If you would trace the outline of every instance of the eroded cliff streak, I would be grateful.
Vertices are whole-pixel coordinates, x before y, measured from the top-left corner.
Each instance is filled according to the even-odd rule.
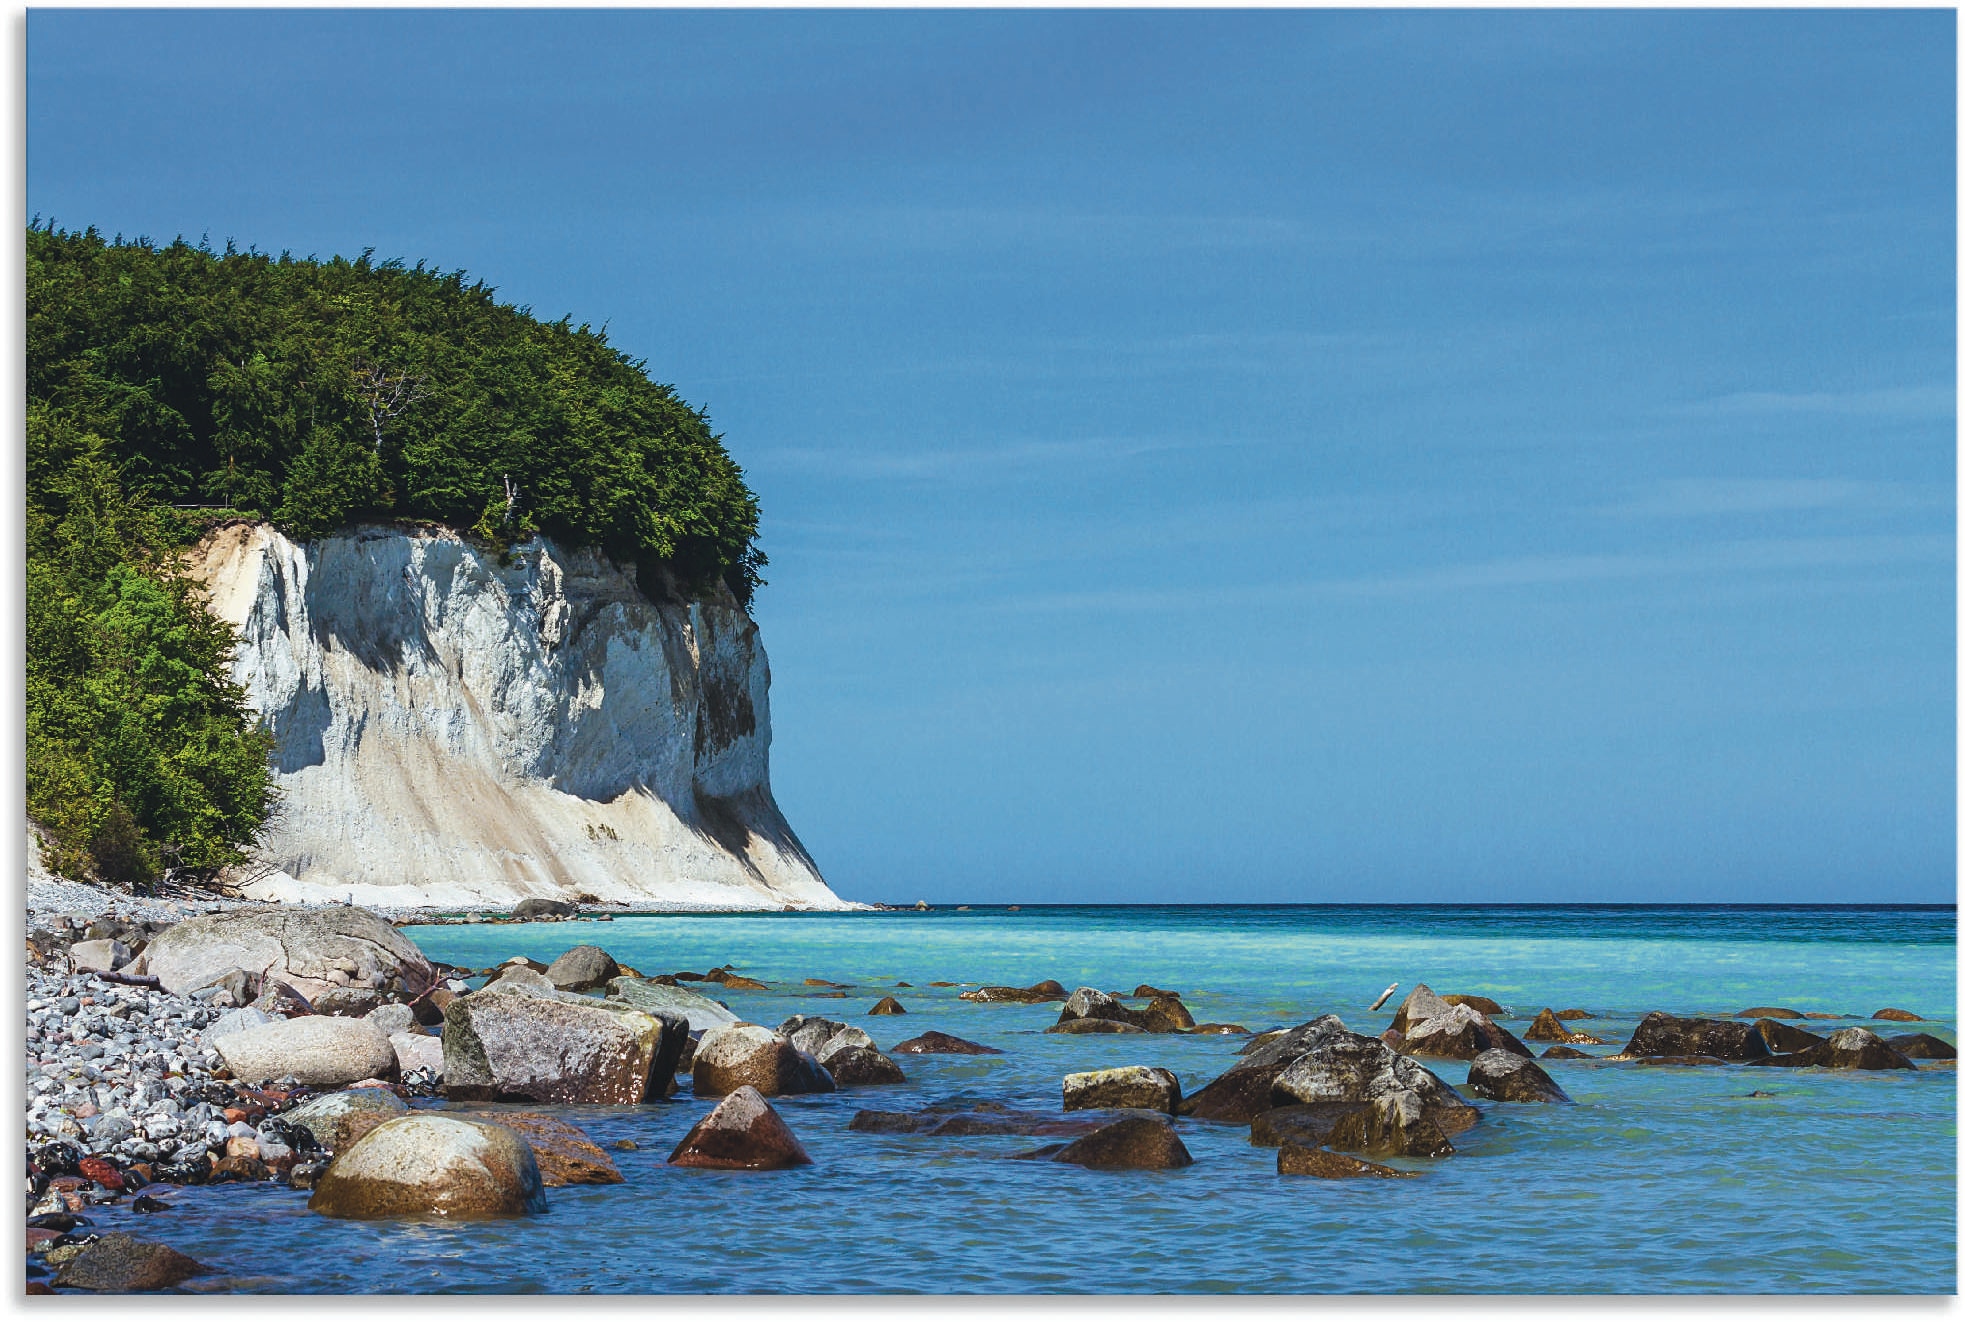
[[[449,531],[370,527],[299,545],[265,524],[219,528],[196,548],[191,565],[209,586],[213,609],[241,632],[233,672],[273,732],[281,802],[261,841],[261,863],[280,870],[247,886],[256,899],[346,899],[375,904],[501,905],[527,895],[725,907],[841,907],[772,799],[768,776],[769,670],[754,624],[732,598],[683,605],[650,603],[627,573],[594,551],[566,551],[540,538],[514,549],[505,565]]]

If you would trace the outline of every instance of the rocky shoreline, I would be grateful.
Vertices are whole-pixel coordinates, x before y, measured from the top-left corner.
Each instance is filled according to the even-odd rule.
[[[764,986],[727,967],[642,975],[595,945],[577,945],[550,964],[517,957],[483,970],[432,962],[387,920],[424,919],[352,908],[276,909],[217,901],[137,899],[40,879],[29,884],[27,1033],[28,1291],[171,1289],[207,1269],[161,1242],[96,1231],[90,1209],[125,1202],[136,1212],[164,1211],[182,1186],[272,1182],[306,1192],[316,1215],[357,1218],[514,1216],[543,1210],[555,1186],[622,1181],[606,1152],[562,1116],[464,1105],[630,1106],[685,1094],[712,1105],[668,1157],[673,1166],[766,1172],[813,1163],[771,1098],[900,1084],[919,1056],[1001,1054],[1002,1048],[935,1031],[882,1047],[863,1026],[803,1013],[773,1027],[745,1022],[704,990]],[[1797,1011],[1758,1005],[1726,1019],[1648,1014],[1619,1051],[1591,1056],[1590,1012],[1578,1008],[1517,1015],[1488,999],[1411,990],[1379,1036],[1354,1031],[1335,1014],[1255,1034],[1236,1024],[1197,1024],[1178,993],[1144,983],[1126,994],[1051,982],[963,990],[964,1002],[1059,1007],[1049,1033],[1245,1038],[1220,1075],[1187,1093],[1175,1072],[1149,1063],[1065,1073],[1052,1111],[964,1093],[910,1112],[860,1108],[848,1130],[929,1137],[992,1134],[1052,1140],[1007,1156],[1108,1170],[1179,1170],[1195,1162],[1181,1134],[1191,1124],[1246,1125],[1252,1146],[1275,1148],[1278,1177],[1410,1179],[1445,1157],[1491,1106],[1573,1104],[1536,1056],[1645,1065],[1910,1071],[1956,1061],[1952,1044],[1924,1031],[1883,1036],[1857,1023],[1818,1036]],[[485,921],[566,921],[571,907],[537,901]],[[1866,1020],[1894,1026],[1918,1017],[1886,1008]],[[869,1015],[905,1015],[906,1005],[889,995]],[[1467,1080],[1454,1085],[1435,1071],[1459,1060]],[[838,996],[837,984],[809,978],[810,996]],[[1531,1020],[1519,1037],[1502,1020]]]

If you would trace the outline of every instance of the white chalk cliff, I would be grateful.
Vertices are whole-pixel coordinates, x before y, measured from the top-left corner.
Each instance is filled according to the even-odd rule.
[[[842,908],[777,807],[768,780],[768,666],[755,625],[734,599],[660,605],[639,592],[632,575],[594,551],[567,551],[541,538],[514,548],[505,563],[447,530],[374,526],[299,545],[265,524],[218,528],[193,551],[189,567],[207,584],[213,610],[240,632],[233,673],[273,733],[280,802],[263,835],[247,893],[255,899],[503,907],[527,895],[680,908]]]

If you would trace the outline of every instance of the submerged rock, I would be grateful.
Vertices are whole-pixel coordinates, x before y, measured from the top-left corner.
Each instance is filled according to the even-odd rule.
[[[1193,1164],[1193,1158],[1169,1122],[1158,1118],[1129,1117],[1104,1126],[1068,1144],[1050,1158],[1057,1162],[1104,1170],[1160,1170],[1184,1168]]]
[[[1709,1056],[1731,1061],[1746,1061],[1769,1055],[1767,1045],[1753,1024],[1730,1020],[1676,1017],[1661,1011],[1654,1011],[1644,1016],[1620,1054],[1625,1057],[1680,1056]]]
[[[756,1089],[747,1085],[736,1088],[690,1130],[671,1153],[670,1165],[696,1168],[742,1170],[774,1170],[812,1164],[811,1158],[787,1125]]]
[[[1418,1173],[1401,1170],[1320,1148],[1287,1141],[1279,1147],[1276,1172],[1280,1175],[1305,1175],[1329,1179],[1366,1177],[1383,1178],[1414,1178]]]
[[[890,1054],[959,1054],[968,1055],[1003,1054],[1002,1050],[936,1031],[931,1031],[897,1044],[890,1049]]]
[[[1177,1109],[1182,1095],[1178,1080],[1171,1071],[1159,1067],[1127,1066],[1065,1075],[1062,1084],[1063,1109],[1067,1111],[1093,1109],[1140,1109],[1171,1113]]]
[[[421,1112],[396,1118],[376,1127],[335,1158],[317,1180],[307,1207],[328,1217],[370,1219],[422,1216],[473,1218],[545,1211],[542,1179],[531,1146],[510,1127],[434,1112]]]
[[[1014,1108],[998,1101],[955,1099],[912,1112],[858,1111],[847,1127],[854,1132],[893,1134],[922,1134],[936,1137],[1010,1135],[1033,1136],[1076,1136],[1091,1133],[1106,1122],[1091,1117],[1075,1118]]]
[[[1929,1033],[1916,1033],[1895,1036],[1885,1039],[1885,1043],[1909,1059],[1953,1060],[1957,1058],[1956,1047]]]
[[[84,1247],[61,1267],[54,1284],[66,1288],[125,1293],[166,1289],[210,1269],[169,1246],[114,1232]]]
[[[584,1131],[558,1118],[534,1112],[471,1112],[472,1118],[504,1126],[520,1135],[531,1149],[544,1187],[562,1187],[575,1184],[611,1184],[624,1182],[624,1178],[612,1160]]]
[[[1048,1034],[1080,1035],[1146,1033],[1147,1029],[1135,1023],[1102,1018],[1079,1018],[1059,1022],[1044,1030]]]
[[[1472,1063],[1467,1083],[1468,1090],[1476,1096],[1498,1101],[1533,1103],[1568,1103],[1572,1100],[1554,1080],[1531,1059],[1501,1049],[1482,1052]]]
[[[993,985],[988,985],[958,994],[960,999],[983,1003],[1002,1003],[1025,1004],[1066,1000],[1067,993],[1061,984],[1053,980],[1044,980],[1027,988]],[[932,986],[950,986],[958,984],[942,982],[928,984]]]
[[[1801,1020],[1806,1016],[1802,1012],[1784,1007],[1757,1006],[1738,1012],[1734,1017],[1740,1019],[1758,1019]]]
[[[1914,1062],[1866,1028],[1853,1027],[1837,1031],[1825,1041],[1800,1051],[1751,1062],[1775,1066],[1825,1068],[1835,1070],[1916,1070]]]
[[[1893,1008],[1884,1008],[1873,1013],[1870,1018],[1875,1021],[1912,1022],[1924,1022],[1923,1017],[1901,1009]]]
[[[1567,1045],[1556,1045],[1548,1048],[1542,1054],[1542,1059],[1596,1059],[1589,1054]]]
[[[1364,1103],[1300,1103],[1273,1108],[1255,1117],[1251,1125],[1250,1142],[1252,1146],[1274,1147],[1289,1143],[1311,1148],[1320,1147],[1329,1140],[1338,1120],[1361,1109]]]
[[[1148,1032],[1159,1033],[1185,1032],[1195,1028],[1195,1019],[1176,994],[1164,994],[1155,997],[1145,1009],[1139,1012],[1141,1026]]]
[[[907,1013],[905,1008],[894,996],[885,996],[868,1010],[868,1015],[898,1015]]]
[[[786,1036],[755,1024],[737,1024],[711,1030],[697,1044],[692,1065],[694,1091],[699,1096],[721,1096],[748,1086],[764,1096],[830,1092],[836,1090],[832,1076],[816,1059],[798,1050]]]
[[[890,1057],[871,1047],[850,1046],[831,1049],[821,1063],[831,1075],[836,1086],[841,1088],[899,1084],[906,1082],[906,1075]]]
[[[396,1054],[387,1037],[367,1020],[325,1016],[270,1021],[218,1037],[213,1044],[235,1076],[246,1082],[259,1082],[291,1075],[310,1087],[337,1087],[368,1078],[394,1078],[399,1069]]]

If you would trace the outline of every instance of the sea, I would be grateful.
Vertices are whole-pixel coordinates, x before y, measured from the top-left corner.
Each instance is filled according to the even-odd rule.
[[[1056,1110],[1064,1073],[1131,1064],[1168,1067],[1191,1092],[1235,1064],[1239,1036],[1045,1035],[1058,1006],[967,1003],[957,993],[980,983],[1177,989],[1197,1019],[1268,1030],[1334,1012],[1357,1031],[1378,1034],[1414,984],[1498,1000],[1518,1035],[1541,1008],[1590,1010],[1578,1026],[1618,1048],[1647,1011],[1723,1017],[1760,1005],[1837,1015],[1817,1031],[1861,1022],[1885,1034],[1919,1029],[1957,1041],[1956,910],[1929,906],[976,906],[865,913],[668,915],[520,925],[437,925],[405,929],[431,957],[473,968],[593,943],[646,974],[731,966],[768,990],[703,988],[747,1020],[774,1026],[795,1013],[859,1023],[883,1048],[932,1028],[1001,1048],[1002,1056],[902,1056],[906,1084],[775,1101],[815,1164],[777,1173],[670,1168],[669,1151],[713,1103],[689,1094],[633,1108],[547,1108],[611,1145],[625,1183],[550,1189],[544,1215],[469,1224],[336,1222],[306,1212],[306,1194],[268,1185],[186,1189],[174,1198],[171,1243],[203,1261],[241,1265],[198,1288],[279,1292],[1376,1294],[1951,1293],[1957,1289],[1957,1074],[1949,1063],[1875,1073],[1548,1060],[1573,1106],[1490,1103],[1450,1158],[1393,1160],[1419,1178],[1339,1180],[1277,1175],[1275,1150],[1250,1146],[1247,1126],[1179,1120],[1193,1166],[1166,1172],[1103,1172],[1010,1158],[1045,1139],[865,1134],[847,1128],[858,1109],[907,1110],[961,1095]],[[1885,1006],[1924,1016],[1921,1026],[1869,1022]],[[1427,1061],[1450,1084],[1465,1083],[1465,1062]],[[892,994],[906,1016],[867,1017],[873,1003]],[[843,998],[806,979],[849,984]]]

